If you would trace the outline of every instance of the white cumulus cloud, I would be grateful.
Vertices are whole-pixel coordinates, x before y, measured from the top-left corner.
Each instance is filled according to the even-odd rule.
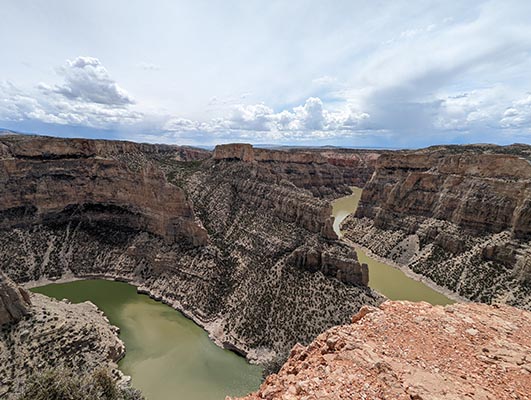
[[[508,108],[504,112],[500,122],[503,127],[519,128],[528,127],[531,125],[531,93],[526,96],[513,102],[513,104]]]
[[[34,120],[46,123],[65,125],[80,125],[99,128],[104,128],[114,125],[125,125],[141,121],[144,116],[139,112],[130,110],[129,106],[133,104],[133,98],[114,81],[110,77],[106,69],[98,59],[91,57],[79,57],[74,60],[68,60],[64,66],[58,69],[59,75],[63,77],[63,83],[59,85],[51,85],[43,82],[33,88],[24,90],[9,82],[0,82],[0,119],[10,121]]]
[[[169,118],[163,129],[178,138],[183,133],[188,134],[195,133],[199,134],[210,133],[218,137],[229,136],[233,138],[260,140],[297,140],[315,137],[321,138],[352,135],[363,129],[363,123],[370,118],[367,113],[359,112],[346,107],[336,110],[327,110],[320,98],[310,97],[302,105],[276,112],[270,107],[264,104],[237,105],[233,107],[226,117],[212,119],[207,122],[195,121],[178,117]]]
[[[66,98],[89,103],[96,103],[114,106],[122,106],[134,103],[133,98],[113,80],[110,77],[106,69],[98,59],[93,57],[77,57],[75,60],[67,60],[66,64],[59,69],[59,73],[64,76],[64,84],[53,87],[53,91],[66,97]]]

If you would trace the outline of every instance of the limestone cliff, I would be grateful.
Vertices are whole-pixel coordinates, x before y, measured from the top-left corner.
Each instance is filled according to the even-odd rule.
[[[528,399],[531,393],[531,342],[528,334],[531,329],[531,313],[506,306],[496,307],[477,304],[459,304],[443,307],[434,307],[426,303],[386,302],[378,308],[365,307],[353,319],[350,325],[335,327],[320,335],[308,346],[296,345],[279,373],[268,377],[257,392],[244,398],[248,400],[259,399],[386,399],[406,400],[437,399],[443,400],[462,399]]]
[[[379,150],[345,149],[338,148],[319,151],[322,156],[326,158],[327,162],[341,170],[343,175],[344,184],[351,186],[363,187],[370,179],[375,169],[378,158],[382,155],[388,153],[388,151]]]
[[[326,328],[344,322],[364,304],[377,304],[383,300],[366,286],[366,271],[349,248],[336,240],[332,225],[330,205],[312,192],[321,193],[322,179],[306,180],[307,189],[297,186],[318,164],[308,160],[318,156],[294,152],[275,154],[259,150],[257,162],[254,149],[244,146],[228,157],[220,157],[219,149],[205,160],[202,152],[180,155],[183,149],[115,142],[10,137],[1,139],[0,177],[5,184],[1,187],[3,222],[0,238],[0,268],[19,284],[44,278],[55,279],[68,275],[126,280],[138,286],[140,290],[175,307],[206,328],[217,343],[240,352],[256,362],[285,356],[296,341],[306,343]],[[298,165],[296,174],[277,168],[277,164]],[[303,253],[319,254],[317,263]]]
[[[310,191],[314,196],[331,198],[350,193],[349,186],[363,186],[371,177],[377,160],[383,152],[365,150],[331,149],[308,148],[296,149],[274,150],[254,148],[248,144],[229,144],[216,146],[213,157],[216,161],[227,160],[236,160],[253,163],[256,175],[264,181],[277,184],[284,182],[290,182],[296,186]]]
[[[183,190],[167,183],[162,173],[149,163],[135,171],[125,162],[112,155],[132,155],[145,153],[146,146],[131,143],[41,138],[0,138],[0,229],[38,225],[65,225],[79,220],[89,224],[113,224],[118,228],[152,232],[170,242],[183,241],[195,246],[207,244],[207,235],[194,216],[192,206]]]
[[[528,145],[505,146],[457,146],[430,148],[418,151],[388,153],[379,157],[374,174],[364,189],[357,212],[346,220],[342,228],[346,233],[346,237],[380,255],[403,265],[464,297],[485,302],[503,302],[531,309],[531,168]]]

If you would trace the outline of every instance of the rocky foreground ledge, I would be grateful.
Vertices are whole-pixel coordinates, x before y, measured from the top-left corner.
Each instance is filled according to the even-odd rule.
[[[102,368],[111,372],[116,380],[125,378],[117,369],[117,362],[125,353],[124,345],[118,336],[118,329],[110,324],[106,316],[93,304],[89,302],[74,304],[64,301],[58,301],[39,294],[32,294],[17,286],[6,277],[0,274],[0,398],[8,400],[17,398],[23,392],[28,378],[33,375],[60,368],[65,368],[80,376]]]
[[[490,306],[479,304],[459,304],[443,307],[425,303],[385,302],[379,308],[364,306],[349,325],[335,327],[322,334],[307,347],[296,345],[291,352],[290,357],[278,374],[269,376],[258,391],[244,399],[416,399],[530,399],[531,392],[531,313],[507,306]]]

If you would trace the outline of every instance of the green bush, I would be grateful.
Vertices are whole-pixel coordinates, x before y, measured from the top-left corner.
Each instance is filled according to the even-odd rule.
[[[140,391],[132,388],[120,388],[106,370],[100,369],[91,374],[81,375],[65,369],[55,369],[33,375],[27,380],[23,393],[17,400],[145,400]]]

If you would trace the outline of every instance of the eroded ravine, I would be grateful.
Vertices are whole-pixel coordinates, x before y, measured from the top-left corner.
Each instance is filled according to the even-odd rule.
[[[425,284],[406,275],[403,271],[368,256],[367,253],[358,247],[355,248],[360,262],[368,265],[369,269],[369,286],[392,300],[426,301],[432,304],[450,304],[454,302],[451,299],[429,287]],[[340,228],[342,221],[349,215],[356,211],[362,192],[361,188],[353,187],[351,195],[337,199],[332,203],[334,220],[333,229],[341,239],[342,235]]]
[[[32,290],[59,299],[66,298],[75,303],[88,300],[94,303],[105,312],[111,323],[120,328],[120,338],[124,341],[126,348],[126,356],[120,361],[119,366],[123,373],[132,377],[134,386],[142,391],[147,400],[159,400],[187,398],[202,400],[222,399],[226,395],[243,395],[257,389],[261,380],[261,367],[250,364],[243,358],[230,351],[222,349],[212,342],[205,331],[177,311],[166,305],[155,301],[147,296],[138,294],[135,287],[125,283],[101,280],[83,280],[40,287]]]

